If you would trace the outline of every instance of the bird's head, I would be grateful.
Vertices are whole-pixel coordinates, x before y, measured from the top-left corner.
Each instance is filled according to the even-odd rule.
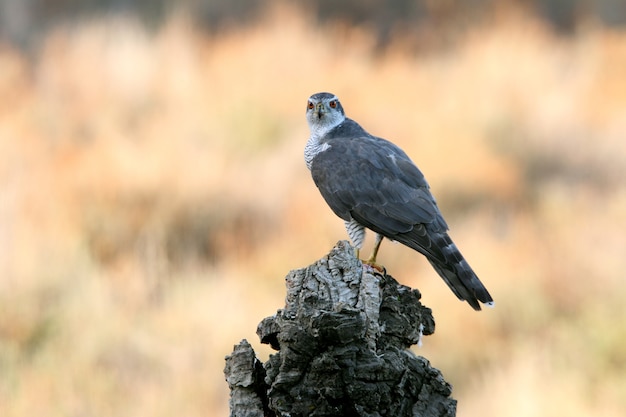
[[[322,92],[314,94],[308,99],[306,113],[306,117],[312,134],[320,135],[324,134],[341,123],[345,120],[345,114],[342,106],[337,96],[331,93]]]

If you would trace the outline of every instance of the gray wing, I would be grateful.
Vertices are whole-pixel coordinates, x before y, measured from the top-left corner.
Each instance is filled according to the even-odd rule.
[[[312,176],[323,197],[336,215],[345,220],[353,219],[367,228],[388,238],[404,244],[425,255],[434,268],[458,297],[466,301],[475,309],[480,310],[478,300],[486,303],[493,302],[491,297],[447,234],[448,227],[439,210],[422,173],[401,149],[386,140],[367,135],[355,137],[336,137],[325,141],[330,147],[316,156],[311,165]]]
[[[370,229],[392,239],[398,234],[410,232],[418,225],[429,225],[435,231],[445,232],[448,228],[436,204],[422,173],[402,150],[395,145],[383,139],[369,136],[330,139],[326,142],[330,147],[316,156],[311,165],[311,171],[314,181],[327,203],[338,216],[345,220],[353,219]]]

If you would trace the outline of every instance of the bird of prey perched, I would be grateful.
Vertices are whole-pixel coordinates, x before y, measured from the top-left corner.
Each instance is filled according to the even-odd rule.
[[[346,117],[339,99],[333,94],[324,92],[312,95],[307,102],[306,116],[310,130],[310,137],[304,149],[305,161],[322,196],[336,215],[343,219],[349,236],[358,253],[364,241],[366,228],[377,234],[372,256],[365,262],[375,266],[376,256],[383,237],[399,242],[423,254],[458,298],[467,302],[476,310],[481,310],[479,301],[489,306],[493,305],[492,297],[471,268],[447,233],[448,227],[439,210],[422,173],[404,151],[389,141],[370,134],[354,121]]]

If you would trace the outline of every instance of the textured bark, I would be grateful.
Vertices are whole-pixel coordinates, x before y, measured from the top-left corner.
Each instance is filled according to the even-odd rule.
[[[231,391],[231,416],[283,416],[287,417],[312,416],[455,416],[457,402],[450,397],[452,388],[426,359],[413,354],[407,347],[421,342],[421,336],[434,333],[434,321],[430,309],[420,304],[420,292],[401,285],[390,276],[363,265],[355,256],[349,242],[341,241],[327,256],[306,268],[290,272],[286,278],[287,288],[286,307],[260,323],[257,332],[262,342],[269,344],[277,351],[261,366],[248,342],[243,340],[226,359],[225,375]]]

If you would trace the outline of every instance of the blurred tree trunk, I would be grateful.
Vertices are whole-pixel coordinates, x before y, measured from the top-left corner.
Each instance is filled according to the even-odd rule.
[[[286,307],[260,323],[257,332],[262,341],[277,350],[265,364],[261,364],[249,343],[244,339],[226,359],[225,375],[231,391],[231,417],[270,416],[455,416],[457,402],[450,397],[452,388],[426,359],[415,355],[407,348],[421,341],[421,336],[434,333],[434,321],[430,309],[420,303],[420,292],[399,284],[390,276],[362,265],[347,242],[342,241],[325,257],[306,268],[290,272],[286,278],[287,288]]]

